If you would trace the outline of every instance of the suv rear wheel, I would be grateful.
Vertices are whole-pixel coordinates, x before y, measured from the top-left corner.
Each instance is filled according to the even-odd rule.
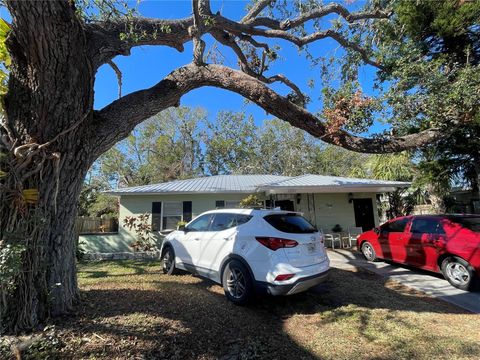
[[[441,265],[441,269],[444,276],[450,283],[452,285],[462,290],[468,291],[475,290],[478,280],[476,277],[475,271],[471,265],[466,261],[458,257],[452,256],[444,259]]]
[[[222,278],[222,283],[226,297],[236,305],[244,305],[248,303],[253,294],[253,289],[251,276],[245,266],[239,260],[231,260],[226,265],[223,271]]]

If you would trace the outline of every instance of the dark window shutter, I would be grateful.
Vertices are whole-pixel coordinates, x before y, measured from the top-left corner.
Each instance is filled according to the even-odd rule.
[[[225,208],[225,201],[223,200],[217,200],[215,203],[215,207],[218,208]]]
[[[152,222],[151,226],[153,231],[159,231],[161,228],[162,208],[162,202],[152,202]]]
[[[191,221],[192,217],[192,202],[190,201],[184,201],[183,204],[183,220],[184,222],[188,222]]]

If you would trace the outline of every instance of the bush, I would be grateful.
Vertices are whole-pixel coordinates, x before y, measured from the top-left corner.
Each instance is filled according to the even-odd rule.
[[[123,221],[123,225],[130,230],[133,230],[137,236],[137,240],[129,245],[136,251],[142,250],[145,251],[149,251],[155,249],[155,242],[152,235],[152,231],[149,219],[150,214],[146,213],[137,217],[131,216],[127,216]]]

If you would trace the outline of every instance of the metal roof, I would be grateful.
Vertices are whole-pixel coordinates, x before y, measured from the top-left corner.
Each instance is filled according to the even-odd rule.
[[[251,193],[256,191],[258,187],[265,184],[289,179],[291,177],[272,175],[218,175],[216,176],[201,177],[192,179],[178,180],[163,183],[117,189],[106,192],[113,195],[138,195],[161,194],[182,194],[205,193]]]
[[[163,194],[184,194],[207,193],[250,193],[258,191],[264,191],[268,193],[290,193],[313,192],[359,192],[363,191],[374,192],[388,192],[400,187],[408,187],[410,183],[404,182],[364,179],[317,175],[312,175],[309,174],[295,177],[271,175],[221,175],[195,178],[148,185],[117,189],[106,192],[112,195],[140,195]]]

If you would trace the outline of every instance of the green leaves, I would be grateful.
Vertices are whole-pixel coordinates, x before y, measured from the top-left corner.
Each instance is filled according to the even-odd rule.
[[[0,61],[3,65],[8,66],[9,66],[11,62],[9,54],[6,45],[6,41],[8,34],[10,30],[10,26],[8,24],[4,19],[0,18]]]
[[[8,67],[10,66],[11,62],[10,56],[6,45],[6,41],[8,34],[10,30],[10,26],[8,24],[4,19],[0,18],[0,100],[3,104],[3,96],[8,92],[7,84],[8,78]],[[3,105],[1,103],[2,113],[3,111]]]

